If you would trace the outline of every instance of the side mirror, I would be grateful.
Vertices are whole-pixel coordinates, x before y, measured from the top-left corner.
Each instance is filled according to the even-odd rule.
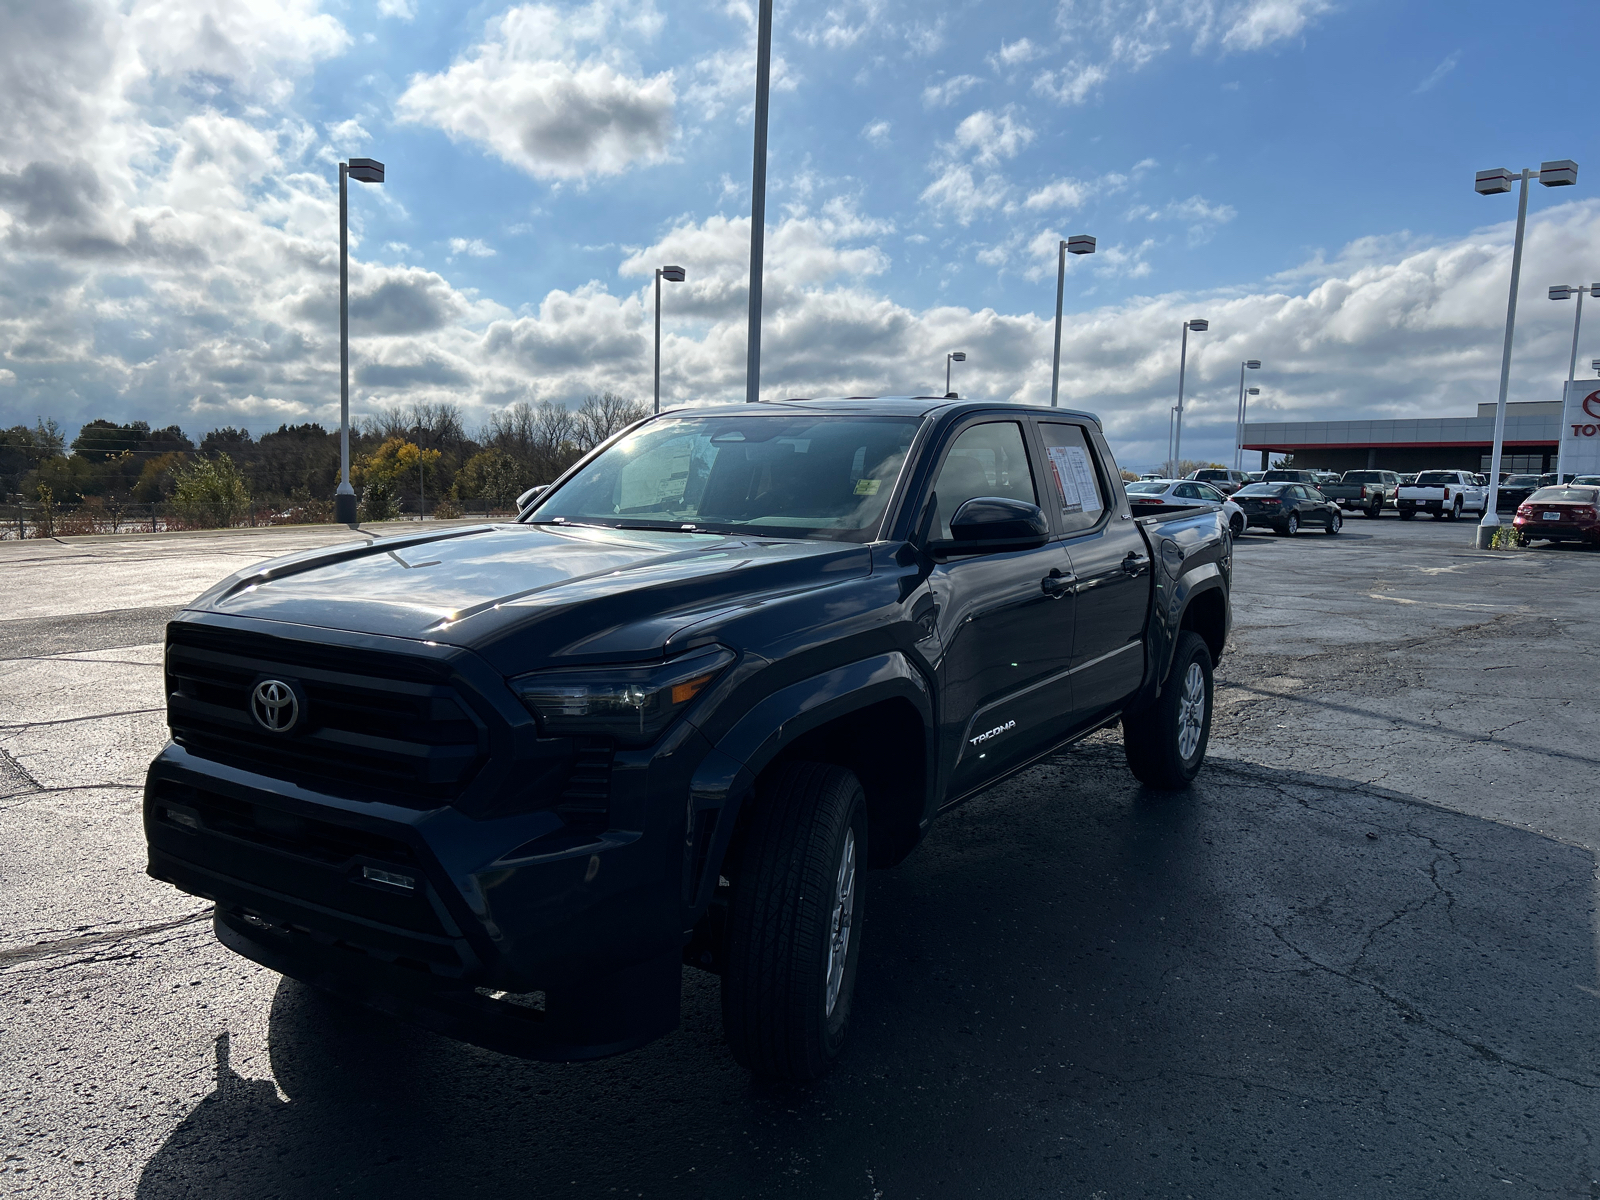
[[[538,485],[529,489],[517,497],[516,505],[519,515],[526,511],[534,501],[547,489],[549,485]]]
[[[975,497],[964,502],[956,511],[951,520],[952,539],[935,544],[936,549],[945,553],[984,553],[1038,548],[1048,541],[1050,533],[1047,519],[1038,505],[1003,497]]]

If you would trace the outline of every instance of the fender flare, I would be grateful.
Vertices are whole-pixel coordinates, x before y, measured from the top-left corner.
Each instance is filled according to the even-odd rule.
[[[1175,655],[1178,635],[1188,610],[1197,597],[1216,591],[1223,592],[1226,623],[1231,627],[1231,608],[1227,602],[1229,590],[1221,568],[1215,563],[1203,563],[1194,568],[1177,581],[1170,600],[1163,606],[1158,598],[1153,609],[1149,635],[1156,642],[1147,658],[1147,675],[1138,693],[1125,707],[1125,711],[1136,712],[1149,706],[1159,697],[1169,675]]]
[[[849,713],[886,700],[901,698],[910,702],[920,715],[928,735],[925,751],[931,754],[936,728],[932,692],[926,677],[898,650],[837,667],[778,689],[752,707],[706,754],[690,781],[685,839],[685,898],[687,922],[691,927],[706,911],[744,799],[752,793],[757,776],[786,747],[806,733]],[[931,761],[925,768],[930,785],[933,779]]]

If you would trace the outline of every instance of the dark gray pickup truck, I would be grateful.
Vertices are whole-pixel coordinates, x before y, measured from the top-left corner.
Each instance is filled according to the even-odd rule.
[[[1395,507],[1400,484],[1398,474],[1390,471],[1362,469],[1345,472],[1339,483],[1319,485],[1319,489],[1327,499],[1340,505],[1342,509],[1362,512],[1369,518],[1378,518],[1385,507]]]
[[[1152,788],[1185,788],[1203,764],[1212,716],[1212,670],[1228,639],[1232,542],[1216,506],[1136,519],[1095,416],[1063,410],[907,398],[765,403],[663,413],[616,436],[530,502],[516,523],[459,527],[313,551],[238,572],[195,601],[168,628],[164,670],[172,741],[149,768],[144,809],[151,875],[215,902],[215,932],[228,947],[277,971],[467,1041],[532,1058],[586,1059],[631,1049],[676,1027],[684,964],[720,974],[724,1024],[736,1059],[763,1075],[813,1079],[829,1067],[844,1042],[862,937],[861,870],[899,863],[940,813],[1065,745],[1120,721],[1130,770]]]

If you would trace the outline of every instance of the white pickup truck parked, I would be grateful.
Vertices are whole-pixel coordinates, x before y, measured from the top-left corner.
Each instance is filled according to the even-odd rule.
[[[1481,515],[1487,510],[1489,488],[1475,474],[1463,471],[1426,471],[1419,474],[1414,484],[1400,486],[1397,505],[1401,519],[1412,519],[1420,511],[1431,512],[1436,519],[1442,517],[1459,518],[1465,511]]]

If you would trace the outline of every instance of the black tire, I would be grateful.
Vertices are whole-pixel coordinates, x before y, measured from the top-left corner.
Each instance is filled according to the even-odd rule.
[[[1125,754],[1130,771],[1146,786],[1164,790],[1180,790],[1189,787],[1203,764],[1208,743],[1212,712],[1213,680],[1211,655],[1202,637],[1191,631],[1181,632],[1172,667],[1162,694],[1150,708],[1122,718]],[[1191,668],[1197,668],[1201,683],[1199,713],[1193,710]],[[1182,748],[1193,738],[1188,755]]]
[[[1371,519],[1381,518],[1383,505],[1380,501],[1365,509],[1365,516]]]
[[[1335,535],[1339,533],[1342,526],[1342,514],[1338,509],[1334,509],[1329,515],[1326,528],[1326,532],[1331,535]]]
[[[1236,539],[1243,536],[1246,530],[1246,523],[1245,518],[1241,515],[1235,515],[1230,520],[1229,526],[1232,537]]]
[[[1285,536],[1293,536],[1297,535],[1299,527],[1299,519],[1297,513],[1290,513],[1283,523],[1278,527],[1277,532]]]
[[[1400,519],[1405,520],[1413,520],[1417,512],[1413,509],[1404,509],[1399,512]]]
[[[794,1081],[816,1080],[826,1073],[844,1045],[860,948],[862,893],[860,882],[867,858],[865,797],[856,775],[837,765],[802,761],[783,764],[761,778],[744,852],[733,882],[721,993],[724,1029],[736,1061],[758,1075]],[[843,953],[836,960],[834,950],[841,906],[844,910]],[[847,851],[851,851],[847,897],[840,897]],[[830,1003],[830,976],[836,966],[840,975]]]

